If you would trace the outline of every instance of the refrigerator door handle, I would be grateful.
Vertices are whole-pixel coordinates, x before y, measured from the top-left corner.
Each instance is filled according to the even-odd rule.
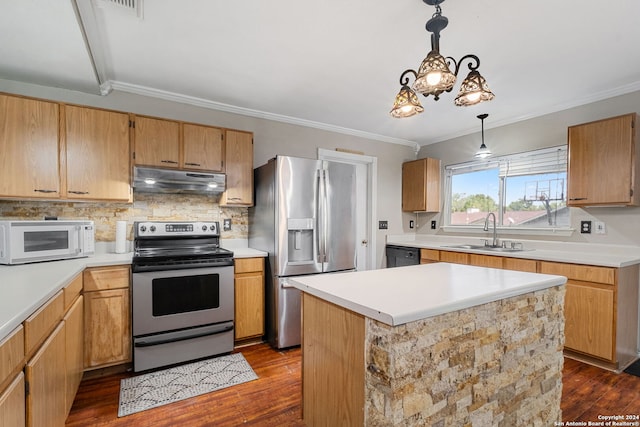
[[[323,271],[325,270],[325,266],[323,265],[327,263],[328,254],[327,256],[328,240],[327,242],[328,234],[328,221],[329,217],[328,206],[327,181],[327,175],[328,171],[324,168],[322,171],[322,207],[321,205],[322,213],[322,228],[321,232],[322,246],[322,253]]]
[[[323,179],[324,171],[321,169],[317,169],[317,198],[316,202],[317,210],[316,216],[317,226],[317,233],[315,237],[317,250],[317,263],[322,264],[324,263],[325,251],[326,249],[324,245],[325,243],[324,236],[325,232],[324,228],[325,222],[325,218],[324,199],[325,201],[324,188],[325,190]]]

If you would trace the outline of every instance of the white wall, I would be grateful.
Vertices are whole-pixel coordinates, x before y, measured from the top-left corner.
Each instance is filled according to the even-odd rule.
[[[510,154],[529,150],[566,144],[567,140],[567,127],[596,120],[634,112],[640,112],[640,91],[547,115],[496,128],[491,128],[491,117],[485,120],[485,143],[495,155]],[[571,237],[553,237],[545,236],[540,239],[595,243],[636,245],[640,244],[640,207],[602,207],[598,208],[570,208],[571,226],[577,230]],[[422,147],[417,158],[432,157],[441,159],[443,166],[473,160],[473,156],[480,144],[481,134],[477,133]],[[606,235],[590,234],[579,234],[580,220],[604,221],[607,229]],[[428,216],[425,214],[424,226],[419,229],[418,233],[429,233],[446,234],[441,231],[433,231],[428,228],[426,219],[435,218],[440,225],[440,214]]]
[[[378,244],[376,266],[381,267],[384,251],[385,234],[402,234],[401,189],[401,166],[404,161],[416,159],[413,148],[317,129],[229,113],[138,95],[115,91],[105,97],[61,89],[20,83],[0,79],[0,92],[29,96],[39,98],[147,115],[187,121],[254,132],[254,168],[261,165],[278,154],[317,158],[317,148],[331,149],[342,148],[361,151],[378,159],[378,193],[377,216],[374,221],[389,220],[389,230],[378,231],[377,240]]]

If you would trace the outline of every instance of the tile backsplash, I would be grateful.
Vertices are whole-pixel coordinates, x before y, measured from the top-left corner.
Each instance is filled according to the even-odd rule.
[[[248,239],[248,209],[243,207],[233,208],[219,206],[220,196],[177,194],[134,193],[134,204],[106,202],[102,203],[92,202],[24,201],[14,201],[0,200],[0,220],[40,220],[47,216],[54,216],[60,219],[77,219],[94,221],[96,229],[96,242],[115,242],[116,221],[126,220],[128,224],[127,240],[133,240],[132,227],[134,221],[153,220],[219,221],[222,229],[223,219],[230,218],[232,223],[231,231],[221,231],[221,239]]]

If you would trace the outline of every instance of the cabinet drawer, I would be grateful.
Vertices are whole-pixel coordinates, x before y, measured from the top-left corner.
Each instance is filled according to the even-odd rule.
[[[53,297],[32,315],[24,321],[25,347],[25,354],[29,355],[38,347],[57,325],[61,319],[64,311],[64,302],[63,291],[61,290]]]
[[[540,262],[540,273],[545,274],[551,274],[565,276],[571,280],[576,280],[590,282],[609,284],[611,285],[615,284],[615,268],[569,264],[546,262]]]
[[[503,268],[509,270],[514,270],[519,271],[537,273],[537,261],[533,260],[513,258],[503,258]]]
[[[64,301],[64,311],[66,312],[70,307],[77,297],[81,292],[83,287],[83,274],[79,274],[63,289]]]
[[[469,254],[467,253],[448,251],[440,251],[440,261],[443,262],[463,264],[469,264]]]
[[[263,271],[264,258],[239,258],[234,260],[235,274],[245,273],[250,272],[259,272]]]
[[[422,260],[429,261],[439,261],[440,259],[440,252],[439,250],[427,249],[421,249],[420,252],[420,258],[422,262]]]
[[[128,266],[115,266],[117,267],[91,268],[84,271],[84,292],[125,288],[129,288],[130,275]]]
[[[24,361],[25,354],[24,337],[24,329],[22,325],[20,325],[9,334],[4,340],[0,341],[0,385],[4,384],[7,379],[16,371],[20,370]]]

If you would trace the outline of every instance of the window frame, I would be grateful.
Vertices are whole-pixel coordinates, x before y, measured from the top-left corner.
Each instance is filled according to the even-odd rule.
[[[441,229],[447,232],[472,234],[477,233],[486,234],[481,225],[451,225],[452,195],[452,175],[498,168],[499,183],[498,196],[499,214],[498,223],[503,224],[505,197],[504,193],[505,187],[505,181],[509,176],[528,175],[521,173],[516,175],[504,174],[500,172],[505,170],[505,164],[530,159],[548,157],[554,153],[559,153],[565,156],[563,161],[567,162],[567,145],[556,146],[485,159],[453,164],[444,166],[444,200],[442,224]],[[544,235],[569,236],[576,230],[570,226],[531,227],[521,226],[512,226],[506,227],[498,224],[498,229],[502,235]],[[569,209],[569,224],[571,224],[571,213]],[[546,173],[540,171],[537,173]]]

